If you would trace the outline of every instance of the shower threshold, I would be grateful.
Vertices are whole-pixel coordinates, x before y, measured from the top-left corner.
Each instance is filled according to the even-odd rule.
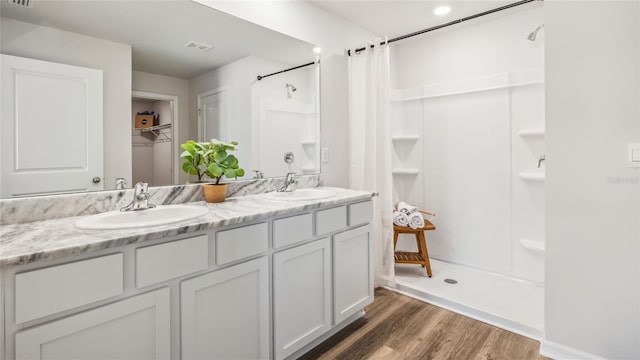
[[[543,285],[498,274],[480,270],[460,265],[432,259],[431,264],[433,272],[433,277],[429,278],[424,275],[424,270],[421,266],[399,264],[395,266],[396,276],[396,286],[393,290],[420,300],[533,339],[541,340],[543,335],[544,301],[544,289]]]

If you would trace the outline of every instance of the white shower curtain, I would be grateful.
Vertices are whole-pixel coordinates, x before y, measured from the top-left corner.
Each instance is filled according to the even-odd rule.
[[[374,274],[376,286],[395,286],[394,273],[392,210],[391,134],[389,88],[389,45],[380,45],[380,40],[376,40],[373,47],[349,57],[349,93],[350,115],[350,161],[349,174],[350,188],[378,192],[379,196],[374,198],[373,238],[374,246]]]

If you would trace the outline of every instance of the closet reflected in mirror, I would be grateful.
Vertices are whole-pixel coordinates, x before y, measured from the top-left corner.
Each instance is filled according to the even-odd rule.
[[[249,179],[257,169],[266,177],[283,176],[290,171],[300,174],[320,173],[319,76],[319,55],[313,52],[315,46],[231,16],[192,1],[62,1],[33,1],[28,9],[5,1],[0,6],[2,69],[0,135],[0,198],[114,189],[143,180],[155,187],[197,180],[181,171],[180,144],[189,140],[208,141],[212,138],[239,142],[237,156]],[[294,153],[294,163],[284,163],[284,153]]]

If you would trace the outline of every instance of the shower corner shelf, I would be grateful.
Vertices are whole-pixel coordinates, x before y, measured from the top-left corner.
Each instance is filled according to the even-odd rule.
[[[519,177],[523,180],[527,181],[544,182],[546,178],[544,173],[525,172],[521,172],[520,174],[519,172]]]
[[[415,168],[394,168],[396,169],[392,169],[392,174],[397,175],[410,175],[408,176],[414,175],[418,175],[420,171],[419,169]]]
[[[164,124],[150,127],[146,128],[136,129],[134,130],[140,130],[142,134],[149,134],[155,137],[154,142],[162,143],[163,142],[171,142],[172,140],[171,136],[172,134],[170,130],[172,126],[170,122],[169,124]]]
[[[545,252],[545,244],[543,241],[539,241],[527,239],[520,239],[520,244],[526,249],[535,253],[540,254],[544,254]]]
[[[300,143],[304,146],[314,146],[318,143],[314,140],[305,140]]]
[[[523,129],[518,132],[519,137],[544,137],[545,135],[545,129],[526,128],[528,129]]]
[[[395,136],[391,136],[393,137],[391,138],[393,142],[410,142],[419,140],[419,135],[399,135]]]

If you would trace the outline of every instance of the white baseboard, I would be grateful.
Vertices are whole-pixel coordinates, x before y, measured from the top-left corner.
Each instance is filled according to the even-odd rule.
[[[540,354],[555,360],[606,360],[605,358],[592,354],[588,353],[563,345],[546,340],[541,340]]]

